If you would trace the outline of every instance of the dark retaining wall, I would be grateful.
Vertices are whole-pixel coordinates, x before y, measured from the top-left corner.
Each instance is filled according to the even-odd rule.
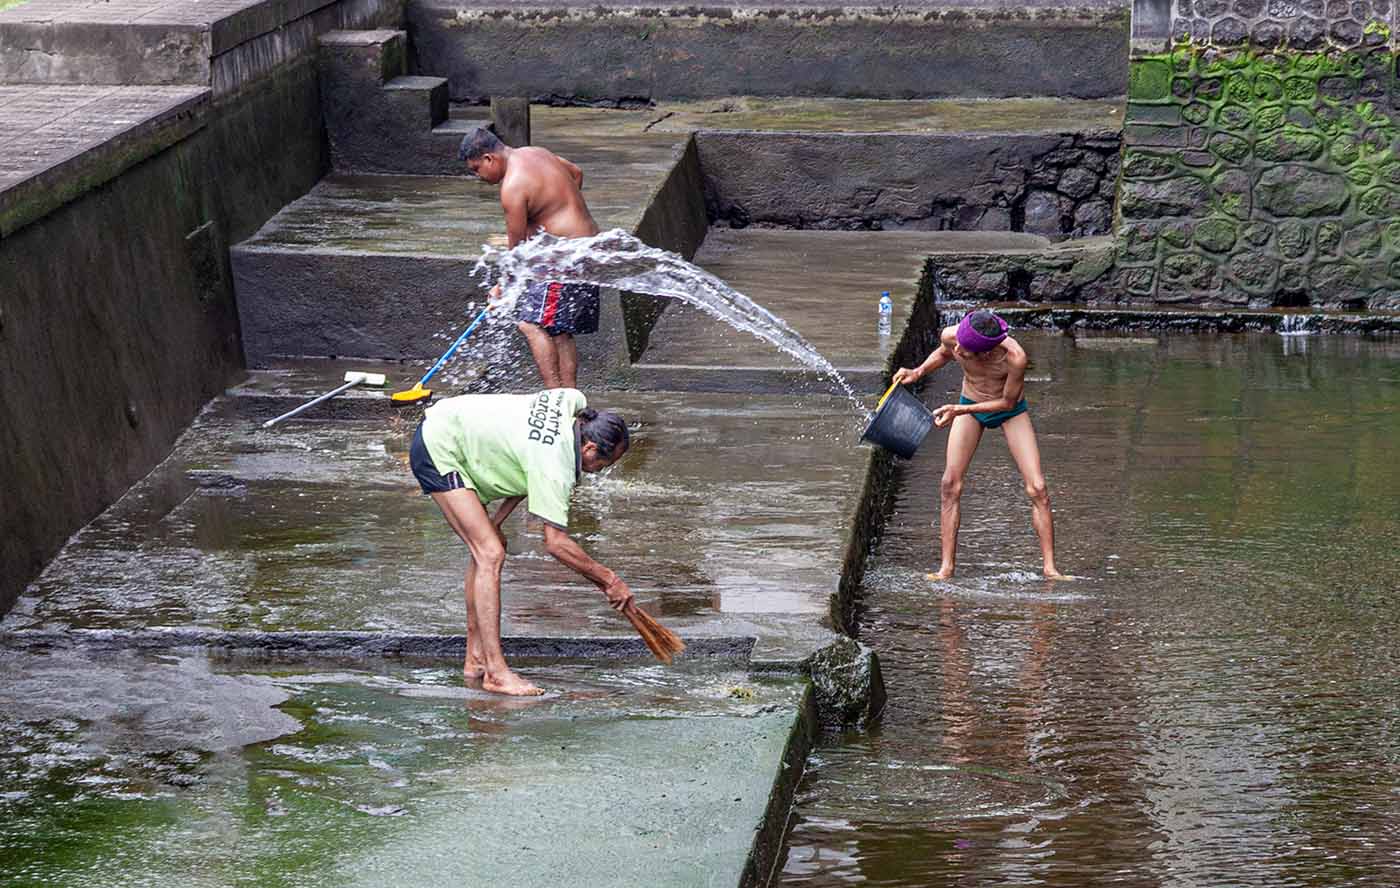
[[[492,95],[520,95],[542,100],[607,102],[747,95],[775,95],[869,98],[1000,97],[1033,94],[1088,98],[1122,96],[1126,81],[1127,9],[998,9],[812,6],[772,4],[629,7],[486,4],[448,0],[410,0],[406,13],[419,71],[449,78],[452,101],[479,102]]]
[[[282,206],[310,188],[326,168],[315,66],[299,62],[208,108],[205,128],[0,241],[0,488],[0,615],[68,538],[161,460],[201,406],[224,388],[242,364],[226,245],[249,235]]]
[[[1111,230],[1113,193],[1118,174],[1119,132],[1111,131],[1077,134],[875,134],[700,131],[696,135],[710,221],[740,227],[749,225],[817,229],[904,228],[1033,232],[1054,238],[1106,234]]]

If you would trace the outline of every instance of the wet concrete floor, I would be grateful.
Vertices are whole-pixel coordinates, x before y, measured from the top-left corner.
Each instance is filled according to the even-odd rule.
[[[1035,249],[1049,245],[1044,238],[1029,234],[995,232],[864,232],[711,229],[694,261],[790,324],[838,369],[859,371],[882,369],[906,322],[927,257],[943,252],[990,251]],[[721,368],[752,367],[797,368],[800,363],[765,343],[685,305],[670,305],[653,332],[643,363]],[[878,299],[888,289],[895,307],[890,336],[878,333]]]
[[[1000,434],[988,432],[973,463],[964,500],[958,577],[931,583],[944,436],[937,431],[901,474],[897,503],[865,583],[860,637],[879,651],[890,696],[880,727],[816,750],[799,797],[781,885],[1089,885],[1375,886],[1400,884],[1400,734],[1400,545],[1400,468],[1392,446],[1400,432],[1400,338],[1193,335],[1071,336],[1018,333],[1033,358],[1028,393],[1054,506],[1060,567],[1083,579],[1054,585],[1038,578],[1038,551],[1019,479]],[[924,397],[932,405],[955,395],[959,377],[947,373],[931,383]]]
[[[461,633],[466,619],[460,586],[467,555],[429,499],[422,497],[406,465],[411,423],[396,418],[327,422],[313,414],[264,431],[235,398],[218,402],[197,421],[165,464],[75,537],[4,620],[0,628],[191,626],[233,629],[336,629]],[[865,457],[849,402],[823,397],[611,392],[590,398],[638,424],[628,456],[609,472],[584,478],[574,498],[571,531],[590,553],[625,577],[642,600],[679,627],[739,634],[766,634],[754,621],[763,615],[795,616],[819,628],[838,580],[847,516],[859,492]],[[504,627],[511,634],[630,634],[594,588],[544,553],[540,531],[524,525],[523,511],[505,524],[510,551],[504,575]]]
[[[504,699],[462,687],[455,667],[398,662],[281,664],[216,658],[198,653],[88,655],[58,648],[44,653],[0,653],[0,885],[221,885],[557,885],[563,872],[571,885],[737,885],[805,690],[796,679],[754,679],[745,673],[556,663],[530,665],[549,695],[530,701]]]

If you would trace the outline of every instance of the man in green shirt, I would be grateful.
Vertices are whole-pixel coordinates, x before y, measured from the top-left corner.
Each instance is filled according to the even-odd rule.
[[[545,545],[552,556],[599,586],[613,609],[624,611],[633,597],[626,583],[614,572],[591,558],[567,534],[570,496],[581,472],[597,472],[613,464],[627,452],[630,441],[627,425],[616,412],[587,409],[585,396],[575,389],[557,388],[530,395],[469,395],[445,399],[429,407],[410,447],[410,463],[424,493],[432,497],[455,532],[469,547],[472,558],[464,579],[469,631],[464,676],[492,692],[521,696],[541,695],[542,690],[511,671],[504,658],[500,638],[500,579],[505,557],[505,541],[499,527],[523,499],[529,498],[529,512],[544,521]],[[488,516],[485,504],[501,500],[494,516]]]

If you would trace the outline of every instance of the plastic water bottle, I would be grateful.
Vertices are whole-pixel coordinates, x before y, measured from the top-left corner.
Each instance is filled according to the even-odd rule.
[[[883,336],[891,334],[892,324],[893,303],[889,291],[883,291],[879,300],[878,329],[879,334]]]

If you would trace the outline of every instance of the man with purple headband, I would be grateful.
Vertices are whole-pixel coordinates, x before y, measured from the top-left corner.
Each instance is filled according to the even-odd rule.
[[[935,425],[940,428],[951,426],[941,490],[941,567],[931,578],[948,579],[954,575],[960,515],[960,500],[965,474],[985,429],[1004,428],[1009,450],[1021,474],[1032,505],[1032,522],[1041,546],[1045,577],[1068,580],[1055,566],[1051,505],[1041,467],[1037,441],[1023,393],[1028,357],[1021,345],[1007,335],[1008,324],[991,311],[979,310],[968,313],[957,326],[943,329],[940,346],[918,368],[901,368],[893,375],[893,382],[909,384],[954,360],[962,366],[964,377],[959,403],[940,406],[934,412]]]

